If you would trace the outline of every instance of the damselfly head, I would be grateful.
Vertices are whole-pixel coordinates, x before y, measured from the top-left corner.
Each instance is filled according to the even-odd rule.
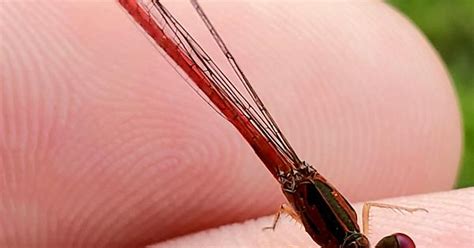
[[[416,248],[416,246],[414,242],[408,235],[401,233],[397,233],[387,236],[382,239],[376,244],[375,248]]]

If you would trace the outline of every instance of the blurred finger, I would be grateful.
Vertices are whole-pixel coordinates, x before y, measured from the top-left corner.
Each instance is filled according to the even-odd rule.
[[[220,225],[272,213],[284,201],[278,186],[249,147],[236,131],[189,88],[116,3],[99,1],[33,2],[13,1],[2,3],[2,50],[0,62],[2,70],[1,185],[0,218],[9,224],[0,234],[0,239],[7,244],[57,244],[82,246],[115,244],[137,246]],[[460,122],[455,98],[446,71],[431,47],[413,26],[384,4],[349,2],[334,4],[315,2],[293,4],[256,2],[208,2],[204,7],[300,156],[315,166],[352,201],[446,189],[454,184],[460,152]],[[169,1],[166,5],[212,55],[217,55],[217,49],[189,3]],[[224,59],[219,56],[218,63],[224,65]]]

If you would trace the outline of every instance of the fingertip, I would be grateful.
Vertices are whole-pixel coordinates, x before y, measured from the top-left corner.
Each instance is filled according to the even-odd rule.
[[[422,207],[430,210],[430,212],[417,212],[404,214],[387,209],[379,209],[375,208],[371,210],[370,225],[368,236],[372,244],[376,244],[384,236],[395,233],[404,233],[414,240],[418,247],[451,247],[468,248],[474,242],[474,238],[471,234],[474,221],[473,208],[474,188],[412,196],[378,200],[375,202],[392,204],[407,207]],[[273,217],[269,216],[216,228],[177,238],[150,246],[155,248],[168,247],[318,247],[305,231],[303,227],[287,216],[283,215],[274,231],[262,231],[262,227],[271,225]],[[360,213],[363,204],[354,204],[356,211]]]

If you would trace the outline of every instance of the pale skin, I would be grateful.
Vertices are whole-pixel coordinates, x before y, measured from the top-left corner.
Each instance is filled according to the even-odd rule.
[[[234,128],[221,118],[191,90],[131,22],[115,2],[77,1],[60,3],[11,1],[2,4],[0,19],[2,32],[0,62],[1,69],[0,162],[0,242],[9,246],[116,246],[139,247],[214,227],[274,214],[284,201],[278,185]],[[455,95],[447,72],[433,48],[413,25],[384,3],[374,2],[303,3],[292,5],[281,3],[228,3],[202,4],[299,155],[313,165],[351,201],[360,202],[388,197],[439,191],[451,189],[455,181],[461,150],[460,118]],[[169,8],[194,35],[215,52],[214,45],[188,2],[168,4]],[[274,248],[288,240],[286,235],[276,235],[269,241]],[[435,201],[427,206],[410,202],[410,207],[444,207],[443,202]],[[264,223],[252,227],[256,233],[273,222],[271,217]],[[216,232],[216,240],[228,238],[225,227]],[[286,229],[289,236],[302,232],[300,227]],[[394,216],[392,211],[383,211],[378,216],[384,224],[385,215]],[[245,224],[234,227],[233,232],[248,230],[249,226]],[[250,237],[243,236],[234,240],[234,247]],[[453,232],[449,239],[462,239],[460,232]],[[197,240],[209,240],[205,234],[198,234]],[[435,216],[444,216],[443,211],[429,212]],[[459,226],[470,218],[459,218]],[[463,194],[454,196],[462,203]],[[270,244],[254,242],[256,247]],[[423,236],[423,228],[416,235]]]

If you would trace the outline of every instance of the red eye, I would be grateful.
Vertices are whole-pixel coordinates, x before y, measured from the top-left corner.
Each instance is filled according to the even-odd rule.
[[[401,233],[396,233],[391,236],[395,236],[398,242],[400,248],[414,248],[416,247],[414,242],[408,235]]]
[[[407,235],[402,233],[396,233],[389,236],[387,236],[380,240],[375,247],[376,248],[416,248],[414,241]]]

